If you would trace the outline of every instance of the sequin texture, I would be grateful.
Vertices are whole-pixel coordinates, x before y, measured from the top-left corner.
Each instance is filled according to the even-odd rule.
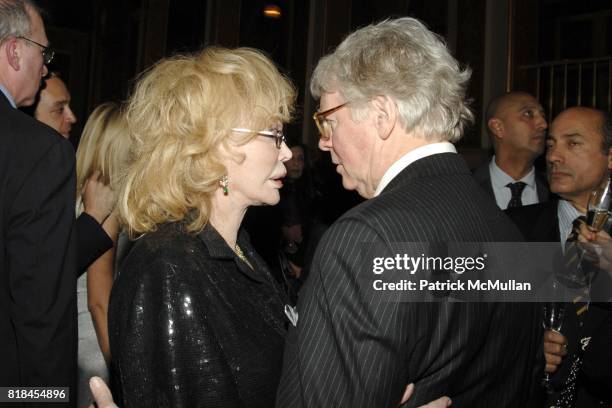
[[[239,242],[254,269],[240,260],[212,227],[208,226],[198,236],[185,233],[180,223],[165,225],[138,240],[126,258],[112,292],[109,310],[109,325],[115,398],[126,407],[144,406],[205,407],[229,406],[273,407],[281,369],[283,345],[287,324],[283,311],[283,297],[263,262],[253,251],[245,235],[239,235]]]

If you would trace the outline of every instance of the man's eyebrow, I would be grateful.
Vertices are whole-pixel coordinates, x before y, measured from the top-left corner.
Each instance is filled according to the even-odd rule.
[[[580,138],[584,138],[584,136],[582,134],[574,132],[575,133],[566,133],[558,135],[556,135],[549,133],[547,134],[546,139],[554,139],[565,138],[565,139],[569,138],[573,138],[577,137]]]
[[[69,104],[69,102],[68,100],[65,100],[61,101],[57,101],[51,106],[56,107],[61,107]]]
[[[544,112],[544,110],[541,106],[533,104],[525,104],[527,105],[522,105],[519,109],[520,111],[529,110],[529,109]]]

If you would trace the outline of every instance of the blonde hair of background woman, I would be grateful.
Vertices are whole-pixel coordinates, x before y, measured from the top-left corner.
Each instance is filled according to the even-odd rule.
[[[112,102],[107,102],[96,107],[89,117],[85,125],[76,154],[77,160],[77,198],[80,198],[83,187],[88,179],[98,170],[101,175],[101,181],[110,186],[112,190],[118,191],[121,178],[126,167],[129,149],[129,140],[124,119],[119,105]]]
[[[219,187],[219,179],[228,173],[222,163],[224,152],[232,152],[231,144],[245,144],[256,135],[232,133],[231,128],[238,127],[263,130],[275,124],[288,122],[292,114],[295,92],[291,82],[283,76],[269,59],[259,51],[248,48],[228,49],[217,47],[210,47],[195,55],[177,56],[161,61],[143,74],[127,104],[126,118],[132,146],[130,166],[118,200],[120,216],[131,236],[153,231],[159,223],[189,219],[187,230],[194,233],[204,228],[210,216],[212,195]]]

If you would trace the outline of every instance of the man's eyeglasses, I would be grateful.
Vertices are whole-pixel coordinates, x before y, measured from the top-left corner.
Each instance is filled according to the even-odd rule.
[[[333,113],[346,106],[348,102],[342,104],[322,112],[314,112],[313,118],[318,129],[322,139],[327,140],[331,137],[333,130],[330,123],[326,118],[329,115]]]
[[[231,130],[235,132],[242,133],[253,133],[262,136],[275,139],[275,144],[278,149],[281,149],[282,143],[287,141],[282,130],[272,130],[256,131],[251,129],[241,128],[232,128]]]
[[[44,64],[46,65],[50,64],[54,57],[55,51],[53,48],[46,46],[43,45],[26,37],[20,36],[16,38],[18,38],[34,44],[42,48],[42,52]]]

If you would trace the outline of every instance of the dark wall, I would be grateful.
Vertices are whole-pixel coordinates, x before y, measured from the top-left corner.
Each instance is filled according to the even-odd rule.
[[[462,64],[471,67],[473,74],[468,93],[474,112],[482,112],[483,80],[486,0],[463,0],[458,4],[445,0],[280,0],[273,2],[262,0],[62,0],[39,0],[42,7],[47,10],[47,29],[49,38],[58,51],[53,69],[61,71],[72,93],[74,110],[80,120],[73,133],[76,140],[87,115],[96,105],[109,100],[122,101],[128,95],[132,82],[141,71],[162,57],[178,52],[192,52],[208,44],[257,47],[267,52],[294,82],[298,91],[296,121],[287,130],[291,137],[303,140],[312,147],[316,146],[317,136],[310,118],[317,106],[308,93],[309,77],[318,59],[331,50],[351,31],[359,27],[391,17],[414,16],[425,22],[429,28],[447,39],[454,54]],[[608,55],[612,53],[612,5],[608,0],[579,2],[568,0],[511,0],[513,18],[512,29],[512,87],[530,89],[533,81],[518,67],[551,59],[580,58]],[[466,133],[461,145],[468,148],[479,148],[481,139],[479,122]],[[280,19],[266,18],[262,10],[271,3],[276,4],[282,13]]]

